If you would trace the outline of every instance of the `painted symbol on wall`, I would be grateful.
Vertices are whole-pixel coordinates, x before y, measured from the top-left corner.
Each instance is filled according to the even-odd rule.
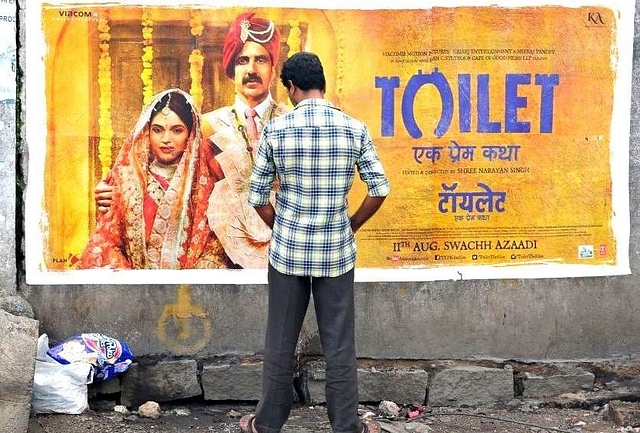
[[[191,355],[204,348],[211,338],[212,332],[212,323],[209,315],[202,306],[193,303],[190,286],[183,285],[178,288],[175,303],[169,304],[165,306],[162,313],[157,322],[157,334],[160,341],[175,354],[182,355]]]

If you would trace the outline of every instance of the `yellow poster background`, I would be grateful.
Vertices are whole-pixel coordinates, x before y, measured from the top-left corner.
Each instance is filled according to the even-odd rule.
[[[363,279],[404,279],[403,270],[421,270],[416,279],[439,279],[438,269],[477,268],[474,278],[495,278],[501,268],[536,270],[535,277],[555,276],[537,272],[537,265],[575,265],[593,267],[593,274],[626,273],[626,239],[616,230],[615,209],[615,170],[627,170],[627,166],[612,168],[612,154],[626,150],[628,143],[611,140],[616,98],[629,98],[615,93],[621,76],[620,11],[602,6],[436,7],[425,9],[344,9],[147,6],[86,4],[69,6],[44,3],[39,12],[39,34],[45,48],[42,56],[43,112],[32,115],[29,128],[45,128],[41,142],[29,142],[30,154],[42,159],[42,185],[31,186],[37,205],[28,230],[37,230],[36,252],[28,270],[36,282],[74,273],[74,260],[82,251],[95,221],[94,189],[138,115],[143,104],[143,21],[153,22],[153,93],[171,87],[192,90],[188,55],[196,46],[204,56],[202,112],[231,103],[234,88],[221,69],[221,40],[236,14],[249,10],[276,23],[284,36],[281,60],[299,50],[316,52],[323,62],[327,79],[327,99],[367,124],[393,189],[379,213],[358,234],[358,268],[384,271]],[[276,80],[271,91],[276,101],[287,102],[284,90]],[[351,202],[355,206],[366,191],[357,183]],[[435,81],[448,83],[450,98],[443,98]],[[112,83],[104,83],[103,68],[110,68]],[[202,24],[201,36],[192,34],[197,24]],[[438,125],[447,112],[451,122]],[[117,282],[131,282],[121,274]],[[105,66],[105,51],[111,61]]]

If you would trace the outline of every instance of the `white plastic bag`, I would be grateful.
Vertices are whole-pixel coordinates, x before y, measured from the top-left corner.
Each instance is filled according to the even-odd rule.
[[[85,411],[88,407],[88,390],[87,385],[93,381],[93,365],[82,362],[67,364],[61,364],[46,355],[48,348],[48,336],[44,334],[39,337],[32,397],[32,413],[52,413],[79,414]]]

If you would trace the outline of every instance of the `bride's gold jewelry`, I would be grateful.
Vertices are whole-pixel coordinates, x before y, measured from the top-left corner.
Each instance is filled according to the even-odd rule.
[[[170,181],[175,173],[177,169],[178,163],[172,164],[160,164],[156,159],[150,163],[149,170],[153,173],[162,177],[168,181]]]
[[[165,117],[169,115],[172,111],[169,105],[171,100],[171,93],[168,93],[168,98],[164,107],[162,108],[161,112]]]

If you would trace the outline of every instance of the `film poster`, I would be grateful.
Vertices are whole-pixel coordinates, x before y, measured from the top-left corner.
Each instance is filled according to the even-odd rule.
[[[239,14],[250,11],[275,23],[281,34],[281,50],[270,94],[278,103],[291,105],[276,73],[283,60],[297,51],[312,51],[322,59],[327,80],[326,99],[366,123],[391,185],[391,192],[380,211],[357,233],[358,256],[355,275],[358,281],[416,281],[463,279],[575,277],[628,274],[628,145],[633,6],[620,6],[622,2],[495,3],[447,1],[424,6],[423,2],[382,2],[375,7],[359,2],[347,2],[335,7],[262,2],[249,7],[232,3],[159,5],[151,3],[41,3],[27,9],[27,137],[30,157],[27,199],[27,276],[29,284],[116,283],[265,283],[266,269],[101,269],[79,270],[76,266],[98,217],[93,189],[110,168],[120,147],[133,128],[148,94],[176,86],[198,97],[202,113],[233,103],[235,87],[222,68],[222,45],[229,26]],[[354,208],[367,192],[357,178],[348,203]]]

